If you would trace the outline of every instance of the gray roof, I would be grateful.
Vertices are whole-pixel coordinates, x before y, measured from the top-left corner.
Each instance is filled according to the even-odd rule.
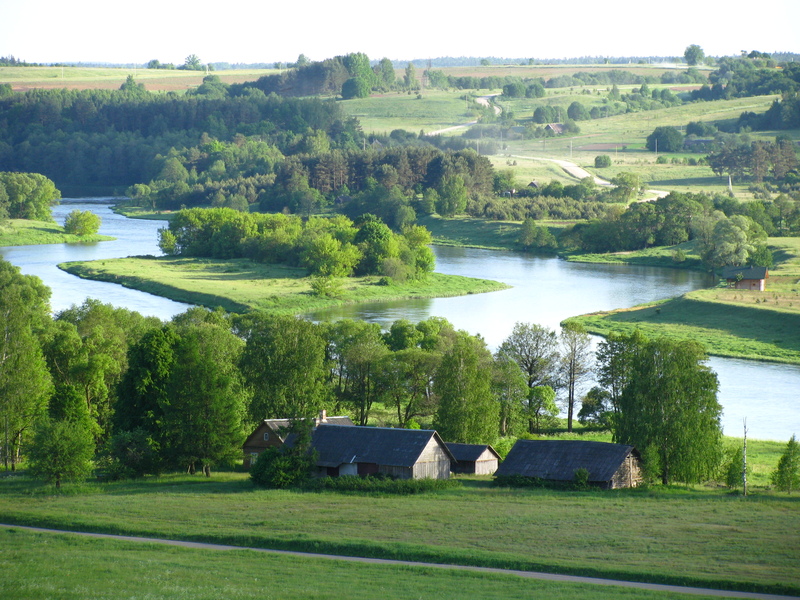
[[[334,425],[320,425],[312,434],[312,446],[318,453],[317,465],[331,467],[352,463],[370,463],[389,466],[410,467],[414,465],[429,442],[433,437],[449,453],[445,444],[434,430],[401,429],[357,426],[350,427]]]
[[[486,450],[488,449],[493,456],[499,459],[500,458],[496,451],[489,445],[454,443],[448,442],[446,445],[448,449],[457,461],[477,461]]]
[[[496,476],[520,475],[554,481],[573,481],[576,469],[584,468],[589,470],[589,482],[609,482],[617,470],[634,449],[633,446],[603,442],[572,440],[518,440],[496,472]]]
[[[251,440],[260,437],[261,428],[267,428],[284,441],[290,436],[289,430],[293,423],[293,419],[264,419],[246,439],[243,446],[249,446]],[[354,424],[349,416],[326,416],[324,421],[319,417],[314,419],[315,426],[326,423],[343,426],[354,426]]]
[[[766,279],[768,275],[767,267],[733,267],[729,266],[722,269],[722,278],[730,280],[736,279],[751,280],[757,280]]]

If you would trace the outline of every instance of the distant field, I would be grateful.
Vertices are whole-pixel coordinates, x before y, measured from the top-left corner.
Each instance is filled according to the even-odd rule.
[[[136,81],[143,84],[148,91],[182,91],[199,86],[206,75],[204,71],[167,70],[159,69],[103,68],[62,67],[0,67],[0,83],[11,83],[13,91],[24,91],[36,88],[101,89],[118,89],[131,74]],[[239,83],[255,80],[262,76],[278,72],[274,70],[227,70],[212,72],[226,83]]]

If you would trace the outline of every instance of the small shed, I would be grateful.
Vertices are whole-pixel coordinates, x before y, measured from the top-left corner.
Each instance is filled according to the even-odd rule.
[[[458,443],[446,443],[448,449],[455,459],[451,464],[451,472],[456,473],[489,475],[494,473],[497,470],[500,459],[499,454],[489,445]]]
[[[318,455],[317,461],[318,475],[326,476],[358,475],[362,476],[381,473],[400,479],[449,479],[451,464],[454,458],[435,430],[401,429],[357,426],[347,427],[332,425],[321,425],[312,433],[312,446]]]
[[[726,279],[729,288],[761,291],[765,291],[765,283],[768,276],[768,271],[767,267],[723,267],[722,278]]]
[[[258,426],[247,438],[243,444],[244,460],[244,467],[249,468],[263,451],[271,447],[282,447],[290,434],[289,429],[292,423],[292,419],[265,419]],[[314,421],[315,427],[326,423],[345,426],[355,426],[349,416],[334,416],[328,417],[324,409]]]
[[[561,123],[549,123],[543,128],[547,131],[551,131],[554,135],[560,135],[564,133],[564,125]]]
[[[583,468],[589,470],[589,483],[604,489],[634,487],[642,482],[641,469],[641,460],[638,452],[633,446],[595,441],[567,440],[518,440],[497,470],[494,476],[524,476],[554,482],[569,482],[574,481],[576,470]]]

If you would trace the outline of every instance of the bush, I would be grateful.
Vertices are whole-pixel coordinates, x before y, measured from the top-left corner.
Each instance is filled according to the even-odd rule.
[[[79,422],[44,419],[37,427],[32,441],[27,453],[30,462],[29,471],[33,476],[55,484],[56,488],[61,488],[61,481],[84,481],[93,469],[94,443],[90,431]]]
[[[594,160],[595,168],[603,168],[610,167],[612,163],[611,157],[608,155],[597,155]]]
[[[282,489],[301,485],[309,480],[316,464],[316,454],[311,448],[311,421],[296,420],[290,428],[291,432],[295,434],[293,444],[285,444],[279,448],[269,448],[262,453],[250,469],[250,478],[254,484],[263,487]]]
[[[153,441],[145,430],[138,429],[131,431],[123,431],[113,436],[109,442],[111,461],[108,474],[109,479],[115,480],[119,479],[138,478],[148,474],[155,474],[159,473],[158,454]]]
[[[83,211],[75,209],[68,214],[65,220],[64,229],[66,233],[72,234],[80,236],[96,234],[101,224],[101,220],[99,216],[90,211]]]
[[[376,474],[364,477],[354,476],[328,477],[311,479],[304,483],[303,489],[311,491],[364,492],[370,492],[401,495],[407,495],[434,492],[461,486],[461,481],[450,479],[394,479],[384,474]]]

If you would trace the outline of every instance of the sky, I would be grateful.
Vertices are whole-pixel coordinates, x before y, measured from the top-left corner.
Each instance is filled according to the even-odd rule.
[[[377,2],[373,0],[307,0],[303,2],[235,0],[209,2],[177,0],[0,0],[0,56],[12,55],[28,62],[50,63],[59,62],[145,63],[154,58],[163,63],[183,64],[186,57],[194,53],[204,62],[255,63],[294,62],[301,53],[313,61],[353,52],[364,52],[372,59],[403,60],[458,56],[549,59],[588,56],[682,56],[687,45],[699,44],[708,56],[738,55],[741,51],[800,52],[800,1],[776,0],[764,4],[738,1],[726,3],[692,0],[669,0],[662,2],[583,0],[560,1],[456,2],[449,0],[405,0],[401,2]]]

